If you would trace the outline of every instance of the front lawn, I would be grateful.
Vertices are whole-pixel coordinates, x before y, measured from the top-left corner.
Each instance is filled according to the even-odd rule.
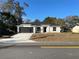
[[[78,42],[79,40],[79,34],[69,33],[47,33],[43,34],[35,34],[32,36],[32,40],[39,41],[74,41]]]

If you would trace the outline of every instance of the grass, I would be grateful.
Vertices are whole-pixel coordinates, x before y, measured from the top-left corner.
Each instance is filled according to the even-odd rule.
[[[32,40],[39,41],[74,41],[78,42],[79,40],[79,34],[71,33],[72,32],[68,32],[66,33],[51,33],[39,34],[35,34],[32,36]]]

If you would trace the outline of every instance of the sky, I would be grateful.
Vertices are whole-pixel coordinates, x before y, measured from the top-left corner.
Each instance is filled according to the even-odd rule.
[[[79,17],[79,0],[17,0],[20,1],[21,4],[21,6],[23,2],[27,2],[29,5],[29,7],[24,10],[26,12],[27,16],[23,16],[24,19],[29,19],[33,20],[38,19],[42,21],[43,20],[47,17],[50,16],[51,17],[64,18],[67,16],[69,16],[78,15]]]

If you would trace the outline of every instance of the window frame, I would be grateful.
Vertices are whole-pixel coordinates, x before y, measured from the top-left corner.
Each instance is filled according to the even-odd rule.
[[[53,31],[56,31],[56,27],[53,27]]]

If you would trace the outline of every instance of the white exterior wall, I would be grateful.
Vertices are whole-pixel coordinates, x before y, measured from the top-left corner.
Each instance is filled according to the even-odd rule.
[[[58,26],[53,26],[51,27],[50,28],[50,32],[57,33],[61,31],[61,28]],[[53,31],[53,27],[56,27],[56,31]]]
[[[18,27],[34,27],[30,24],[22,24]]]
[[[43,33],[43,26],[41,26],[41,33]]]
[[[47,26],[46,32],[50,32],[50,28],[51,27]]]
[[[17,32],[19,32],[19,27],[33,27],[33,33],[36,33],[36,27],[40,27],[41,29],[41,33],[43,33],[43,29],[44,31],[43,27],[48,27],[46,29],[46,33],[50,33],[48,32],[55,33],[59,33],[61,30],[60,26],[52,26],[46,25],[38,26],[34,26],[30,24],[22,24],[18,26],[17,27]],[[56,27],[56,31],[53,31],[53,27]]]
[[[17,31],[19,34],[19,26],[17,26]]]
[[[36,29],[34,25],[33,27],[33,33],[37,32],[36,31]]]
[[[57,27],[57,32],[60,32],[61,31],[61,27]]]
[[[61,30],[60,26],[47,26],[46,32],[49,33],[47,32],[57,33],[61,31]],[[53,31],[53,27],[56,27],[56,31]]]

